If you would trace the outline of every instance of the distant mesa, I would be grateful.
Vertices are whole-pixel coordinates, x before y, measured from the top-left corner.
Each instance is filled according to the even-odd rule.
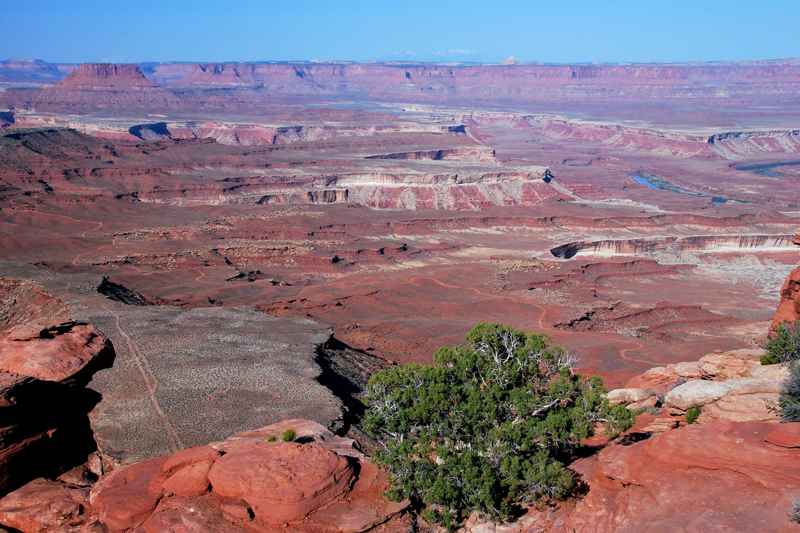
[[[159,110],[214,109],[249,113],[275,98],[332,96],[414,102],[488,102],[575,101],[582,100],[661,101],[665,99],[707,99],[726,103],[738,98],[793,97],[800,86],[800,66],[793,61],[696,64],[521,64],[511,55],[497,64],[434,64],[266,62],[121,64],[89,63],[80,66],[39,62],[0,61],[0,82],[13,85],[0,94],[0,104],[51,111],[83,112],[112,108]],[[684,134],[665,138],[643,128],[626,128],[623,136],[609,128],[591,127],[557,123],[540,125],[552,136],[565,135],[602,137],[609,143],[634,141],[639,144],[666,142],[667,150],[682,154],[738,154],[742,149],[755,150],[762,144],[771,146],[771,151],[785,150],[784,143],[797,144],[782,132],[756,138],[723,137],[709,141],[705,136]],[[108,93],[127,95],[113,99]],[[640,140],[631,129],[647,137]],[[76,93],[65,96],[56,91]]]
[[[26,103],[38,108],[71,112],[92,109],[130,109],[164,110],[173,108],[179,104],[178,98],[170,91],[157,85],[146,77],[138,65],[129,64],[88,63],[79,66],[60,82],[52,86],[41,89],[30,95]]]
[[[152,88],[157,87],[154,83],[146,78],[138,65],[132,64],[89,63],[81,65],[57,85],[66,88],[87,90],[96,89],[106,90],[113,89]]]

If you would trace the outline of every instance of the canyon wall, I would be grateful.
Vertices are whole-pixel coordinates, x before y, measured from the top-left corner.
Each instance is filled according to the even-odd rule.
[[[157,82],[169,87],[259,87],[271,93],[292,95],[343,94],[384,97],[413,96],[434,100],[443,97],[481,99],[535,100],[549,97],[578,98],[589,96],[604,98],[725,97],[735,94],[786,94],[800,83],[800,65],[790,63],[677,65],[501,65],[365,64],[305,63],[289,64],[230,63],[226,64],[157,64],[149,75]]]
[[[741,159],[766,153],[800,153],[800,130],[796,129],[788,130],[748,131],[740,131],[726,132],[713,135],[708,138],[707,143],[717,154],[728,159]]]
[[[552,256],[568,259],[578,255],[599,255],[604,256],[650,254],[657,252],[671,252],[678,254],[689,252],[729,252],[741,250],[759,251],[769,251],[792,250],[793,235],[699,235],[695,236],[652,238],[588,241],[581,241],[569,243],[551,249]]]
[[[458,135],[459,132],[450,131],[451,128],[434,124],[428,125],[416,123],[399,123],[383,125],[366,125],[362,126],[338,124],[310,125],[303,124],[293,125],[272,125],[217,121],[187,121],[185,122],[161,122],[137,124],[129,128],[129,133],[137,138],[150,141],[163,140],[213,139],[220,144],[248,146],[292,144],[298,142],[312,142],[338,138],[363,137],[394,133],[445,133]],[[488,154],[484,157],[493,158],[493,154]],[[491,152],[490,148],[483,151]]]
[[[778,129],[725,131],[709,134],[691,130],[669,129],[660,129],[629,124],[573,119],[557,115],[524,115],[508,113],[472,113],[464,117],[465,124],[479,129],[483,126],[505,126],[529,131],[544,139],[602,145],[610,148],[663,157],[686,159],[720,159],[739,160],[771,154],[800,154],[800,129]]]
[[[174,100],[153,93],[148,107],[174,108],[183,105],[242,107],[248,102],[262,101],[266,98],[325,96],[425,102],[515,102],[591,100],[643,101],[669,99],[681,100],[702,98],[721,101],[741,99],[786,98],[795,100],[800,86],[800,64],[789,62],[707,64],[567,65],[462,65],[367,63],[219,63],[215,64],[165,63],[144,65],[144,72],[156,85],[173,90]],[[6,91],[1,97],[7,104],[20,105],[55,106],[67,97],[58,93],[75,86],[119,87],[109,79],[127,80],[132,87],[146,88],[139,66],[102,64],[74,66],[5,62],[0,65],[0,82],[40,84],[55,81],[70,69],[74,70],[55,91]]]

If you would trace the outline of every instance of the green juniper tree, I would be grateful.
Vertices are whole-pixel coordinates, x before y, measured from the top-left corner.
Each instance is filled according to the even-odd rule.
[[[427,518],[453,529],[473,510],[495,520],[513,519],[523,504],[566,497],[575,489],[576,479],[566,465],[583,439],[592,435],[598,423],[613,435],[631,426],[633,415],[623,406],[609,406],[600,378],[582,378],[573,372],[574,359],[562,348],[552,345],[544,335],[528,334],[498,324],[478,324],[468,333],[465,344],[439,349],[433,366],[413,365],[393,367],[377,373],[369,380],[364,427],[382,445],[374,459],[387,468],[392,483],[389,495],[397,499],[408,498]]]
[[[783,386],[779,398],[779,403],[781,418],[784,422],[800,422],[800,361],[793,361],[789,366],[790,374]]]
[[[800,360],[800,320],[791,324],[785,323],[780,324],[775,331],[771,333],[765,347],[766,353],[761,359],[761,364],[771,364],[782,363],[791,361]]]

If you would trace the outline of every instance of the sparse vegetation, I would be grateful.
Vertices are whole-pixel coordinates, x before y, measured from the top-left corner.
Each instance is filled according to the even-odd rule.
[[[685,420],[687,424],[692,424],[696,422],[699,417],[701,413],[701,408],[698,406],[691,406],[687,411],[685,416]]]
[[[796,499],[793,503],[792,510],[790,514],[790,521],[800,524],[800,499]]]
[[[267,438],[268,443],[269,442],[275,442],[277,441],[277,437],[274,435],[272,435]]]
[[[295,430],[291,429],[286,429],[282,434],[282,440],[285,442],[292,442],[296,439],[297,435]]]
[[[477,511],[494,520],[514,519],[522,504],[567,497],[576,487],[575,475],[565,467],[583,439],[592,435],[596,424],[603,424],[608,434],[615,435],[631,426],[634,415],[623,406],[610,406],[599,378],[586,379],[573,373],[574,358],[562,348],[552,345],[544,335],[528,334],[498,324],[478,324],[468,333],[465,344],[439,349],[433,366],[411,365],[388,368],[373,375],[369,382],[364,428],[381,446],[374,459],[388,469],[391,481],[390,498],[407,499],[428,519],[452,529],[457,527],[470,512]]]
[[[789,324],[785,323],[779,325],[776,331],[771,334],[765,347],[767,353],[761,358],[761,363],[765,365],[800,360],[800,321]]]
[[[783,386],[779,399],[779,403],[781,419],[785,422],[800,422],[800,361],[793,361],[790,366],[790,374]]]

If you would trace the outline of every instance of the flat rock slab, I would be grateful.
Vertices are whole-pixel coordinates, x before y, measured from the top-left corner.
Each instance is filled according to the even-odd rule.
[[[98,446],[103,454],[118,462],[128,463],[227,438],[232,434],[289,418],[307,418],[328,426],[342,414],[341,402],[326,388],[317,382],[321,370],[315,361],[316,347],[329,337],[329,329],[311,320],[292,318],[277,318],[249,309],[211,307],[190,309],[167,306],[145,306],[127,305],[110,300],[95,292],[101,277],[85,274],[57,274],[31,266],[0,263],[0,274],[32,279],[43,284],[68,303],[75,317],[92,323],[112,340],[117,354],[113,368],[96,374],[90,386],[104,396],[90,415]]]

